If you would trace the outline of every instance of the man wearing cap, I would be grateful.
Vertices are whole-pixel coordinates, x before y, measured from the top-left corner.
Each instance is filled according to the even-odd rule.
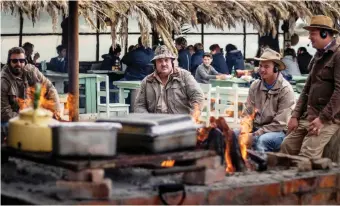
[[[253,125],[253,131],[247,136],[250,138],[240,141],[246,141],[245,144],[252,144],[255,149],[261,151],[278,151],[285,136],[288,121],[295,104],[295,99],[293,89],[289,82],[285,80],[280,71],[284,70],[286,68],[285,64],[281,61],[281,55],[275,51],[268,48],[266,48],[260,58],[254,58],[259,61],[259,72],[261,79],[255,80],[250,87],[245,109],[242,115],[242,118],[249,118],[255,111],[255,115]],[[240,131],[235,130],[236,137],[238,137]]]
[[[203,93],[198,84],[190,72],[174,66],[175,55],[165,46],[163,45],[156,48],[155,52],[155,56],[152,60],[155,66],[155,71],[143,79],[140,90],[136,98],[134,111],[137,113],[157,113],[180,114],[191,114],[196,108],[201,109],[203,101]]]
[[[309,33],[309,38],[313,47],[317,49],[316,53],[308,66],[310,73],[303,90],[300,96],[291,118],[288,124],[288,134],[281,146],[281,152],[295,155],[299,155],[311,158],[321,158],[323,153],[324,148],[334,134],[339,129],[340,117],[340,39],[333,36],[339,32],[333,27],[333,21],[327,16],[318,15],[313,17],[309,26],[304,27]]]

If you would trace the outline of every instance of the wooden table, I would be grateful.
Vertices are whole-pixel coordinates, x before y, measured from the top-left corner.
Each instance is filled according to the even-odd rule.
[[[123,75],[124,73],[124,71],[120,71],[106,70],[88,70],[87,72],[90,74],[114,74]]]
[[[96,95],[96,90],[97,74],[89,74],[79,73],[79,85],[85,85],[85,94],[79,94],[79,97],[84,98],[86,99],[85,111],[79,110],[82,113],[96,113],[97,104],[96,101],[97,100]],[[68,75],[67,73],[63,73],[55,72],[47,70],[44,74],[52,83],[54,83],[55,87],[60,94],[64,94],[64,82],[68,82]]]
[[[116,81],[112,83],[114,84],[112,85],[116,85],[119,89],[119,103],[124,103],[125,105],[125,98],[126,98],[124,94],[124,89],[128,89],[133,90],[139,89],[141,84],[141,81]],[[125,92],[128,94],[129,92],[130,91]]]
[[[234,84],[237,84],[238,87],[248,87],[249,82],[246,81],[246,80],[238,78],[234,78],[232,79],[220,80],[214,79],[210,79],[210,83],[212,86],[213,87],[219,86],[222,87],[233,87]]]
[[[305,83],[308,77],[309,76],[304,75],[302,76],[292,76],[292,80],[293,80],[297,83],[295,84],[301,83]]]

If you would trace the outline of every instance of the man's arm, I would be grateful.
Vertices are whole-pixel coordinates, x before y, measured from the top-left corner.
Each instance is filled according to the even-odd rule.
[[[185,84],[186,84],[185,88],[187,96],[189,100],[190,106],[193,110],[196,104],[201,110],[203,107],[204,95],[199,85],[192,75],[188,72],[186,72],[182,75],[186,75],[184,77]]]
[[[4,79],[1,79],[1,122],[8,122],[9,120],[10,119],[18,115],[18,113],[14,111],[13,110],[10,104],[8,96],[10,87],[8,81]]]
[[[221,74],[215,70],[214,67],[211,67],[211,71],[213,75],[216,75]]]
[[[334,67],[334,90],[332,95],[328,103],[324,109],[320,112],[319,117],[322,122],[323,123],[334,120],[334,118],[340,111],[340,53],[338,52],[335,57]]]
[[[311,85],[311,75],[308,75],[308,77],[304,87],[300,95],[296,105],[292,113],[292,117],[295,118],[300,118],[302,115],[303,111],[306,106],[308,99],[309,92]],[[309,69],[311,74],[312,71],[311,70],[314,64],[314,59],[312,59],[308,67],[308,71]]]
[[[216,79],[216,75],[209,75],[208,73],[203,66],[199,66],[197,69],[198,74],[202,77],[201,78],[205,80]]]
[[[259,128],[254,134],[255,136],[259,136],[265,133],[282,131],[286,130],[287,126],[287,124],[291,116],[291,113],[294,107],[295,103],[295,96],[292,88],[290,87],[286,87],[282,92],[280,95],[278,105],[278,110],[272,122]]]
[[[149,113],[147,109],[146,89],[146,79],[145,77],[143,81],[142,81],[140,89],[138,93],[137,94],[134,105],[134,112],[137,113]]]
[[[249,90],[247,100],[245,104],[245,107],[242,113],[241,118],[252,115],[255,111],[254,112],[255,108],[255,103],[254,90],[256,86],[255,87],[256,83],[255,81],[251,86]],[[258,79],[257,81],[259,81]]]

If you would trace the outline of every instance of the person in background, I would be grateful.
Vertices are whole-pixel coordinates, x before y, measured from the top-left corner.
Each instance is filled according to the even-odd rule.
[[[334,26],[333,20],[329,17],[321,15],[317,15],[312,17],[310,25],[302,27],[309,31],[309,37],[312,45],[317,51],[310,63],[308,67],[310,73],[293,112],[288,124],[288,133],[281,146],[281,152],[292,155],[298,155],[312,159],[317,159],[322,158],[324,147],[328,144],[332,137],[340,128],[340,50],[340,37],[335,37],[339,32]]]
[[[56,47],[57,52],[58,56],[50,59],[50,64],[53,69],[51,70],[58,72],[65,73],[69,72],[67,70],[67,65],[66,56],[67,52],[66,48],[62,45],[60,45]]]
[[[194,77],[196,73],[196,71],[198,66],[202,64],[203,62],[204,49],[203,44],[199,43],[197,43],[194,45],[194,49],[195,53],[191,56],[191,72]]]
[[[177,114],[192,114],[195,112],[196,108],[201,110],[203,105],[204,95],[199,85],[195,80],[191,73],[174,65],[174,61],[177,57],[164,45],[156,47],[155,56],[152,60],[155,66],[155,72],[149,75],[142,81],[141,86],[136,98],[134,112],[139,113],[154,113]]]
[[[189,51],[191,57],[195,52],[194,47],[193,45],[189,45],[187,48],[188,52]]]
[[[26,59],[29,64],[33,64],[34,65],[36,64],[38,59],[40,58],[40,54],[38,52],[34,54],[33,60],[32,57],[34,50],[34,45],[32,43],[28,42],[27,42],[25,43],[24,43],[23,47],[25,51]]]
[[[102,55],[103,61],[100,70],[112,70],[112,67],[117,68],[115,69],[121,70],[121,59],[120,61],[121,48],[119,44],[116,44],[115,48],[113,49],[111,45],[108,52],[110,53]]]
[[[292,76],[301,76],[301,75],[297,61],[295,50],[291,48],[286,48],[284,51],[284,56],[282,60],[284,62],[286,66],[286,70],[282,71],[282,73],[287,80],[291,80],[292,78]]]
[[[228,68],[226,61],[222,53],[221,52],[220,48],[218,44],[214,44],[210,46],[209,49],[210,50],[213,57],[212,66],[215,70],[222,74],[230,74]]]
[[[188,50],[187,49],[187,42],[185,38],[183,37],[178,37],[175,41],[175,45],[178,51],[178,63],[179,67],[180,67],[188,71],[190,71],[191,61],[191,56]]]
[[[226,48],[226,53],[225,57],[229,72],[229,74],[231,74],[233,69],[236,74],[236,70],[241,70],[245,69],[244,63],[244,59],[242,54],[240,50],[239,49],[238,51],[236,46],[232,44],[227,44],[225,50]]]
[[[134,45],[130,45],[128,48],[128,52],[130,52],[136,49],[136,46]]]
[[[138,47],[125,55],[122,59],[122,63],[123,63],[128,66],[127,67],[125,72],[124,77],[127,81],[134,81],[143,80],[148,74],[152,73],[153,69],[152,64],[150,64],[151,59],[154,57],[154,53],[152,49],[147,47],[143,46],[141,39],[141,37],[139,37],[138,42]]]
[[[211,65],[212,59],[212,55],[209,53],[204,53],[203,58],[203,63],[200,65],[198,67],[196,71],[195,78],[198,83],[200,83],[209,84],[209,80],[212,79],[226,79],[226,76],[227,75],[218,73]]]
[[[14,47],[9,50],[8,55],[8,60],[6,65],[2,68],[1,75],[1,124],[8,122],[12,118],[18,116],[20,107],[18,100],[18,98],[23,99],[27,99],[27,91],[28,87],[34,87],[36,83],[42,84],[46,89],[46,99],[50,100],[54,102],[54,112],[60,112],[60,103],[58,93],[57,91],[49,79],[44,76],[34,65],[27,63],[24,49],[20,47]]]
[[[300,47],[298,50],[297,54],[297,59],[299,67],[301,74],[309,74],[308,67],[309,64],[312,58],[312,55],[310,55],[305,47]]]
[[[283,78],[281,71],[285,69],[285,64],[280,60],[281,55],[272,49],[266,48],[260,58],[253,58],[259,61],[259,74],[261,75],[261,79],[256,80],[251,84],[248,97],[246,103],[246,107],[241,116],[241,118],[248,118],[255,112],[255,117],[253,121],[253,131],[248,134],[248,139],[239,141],[250,141],[245,143],[252,146],[257,150],[266,152],[271,151],[279,151],[281,143],[285,137],[288,121],[291,115],[291,113],[295,105],[295,97],[293,89],[289,82]],[[235,130],[236,137],[240,135],[240,130]]]

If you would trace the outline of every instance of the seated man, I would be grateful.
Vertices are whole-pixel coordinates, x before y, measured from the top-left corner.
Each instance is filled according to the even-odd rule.
[[[329,142],[334,134],[339,130],[340,126],[340,46],[340,39],[333,36],[339,32],[333,26],[333,22],[331,18],[319,15],[312,18],[310,26],[303,27],[309,31],[309,37],[313,46],[317,51],[310,63],[308,67],[310,73],[293,113],[288,125],[288,130],[289,134],[285,139],[281,146],[281,152],[293,155],[299,155],[310,158],[321,158],[325,147]]]
[[[212,59],[212,55],[209,53],[205,53],[203,56],[203,64],[199,65],[196,71],[195,78],[198,83],[201,83],[208,84],[210,79],[226,79],[226,75],[222,74],[221,74],[214,69],[211,65]]]
[[[60,111],[59,99],[58,94],[52,83],[33,65],[27,63],[24,49],[20,47],[14,47],[8,51],[8,60],[6,65],[2,68],[1,75],[1,120],[2,124],[8,122],[12,118],[18,115],[19,111],[19,105],[16,98],[26,99],[27,97],[26,92],[28,87],[33,87],[37,82],[45,86],[47,90],[47,99],[52,99],[55,103],[55,111]]]
[[[67,73],[67,63],[65,57],[66,59],[66,48],[64,46],[60,45],[56,48],[58,55],[59,56],[52,58],[51,57],[50,64],[54,71],[63,73]]]
[[[136,98],[134,111],[137,113],[157,113],[180,114],[190,114],[197,108],[201,109],[203,101],[203,93],[198,84],[190,72],[178,67],[174,67],[174,61],[176,57],[169,51],[167,47],[163,45],[156,48],[155,52],[155,56],[152,60],[156,68],[154,72],[143,79],[140,90]]]
[[[25,43],[24,43],[22,47],[25,51],[25,52],[27,63],[35,65],[36,64],[38,59],[40,58],[40,54],[38,52],[34,54],[34,56],[32,60],[32,55],[34,51],[34,45],[32,43],[28,42],[27,42]]]
[[[259,74],[261,75],[261,79],[255,80],[251,85],[248,98],[246,103],[246,107],[241,117],[251,116],[255,108],[255,115],[253,125],[253,132],[249,134],[249,138],[248,138],[257,151],[278,151],[285,136],[288,121],[295,104],[295,98],[293,89],[289,82],[284,79],[280,71],[285,70],[285,65],[280,59],[281,55],[278,53],[270,49],[266,49],[260,58],[254,58],[260,61],[259,68]],[[239,136],[239,132],[235,132],[237,137]]]

